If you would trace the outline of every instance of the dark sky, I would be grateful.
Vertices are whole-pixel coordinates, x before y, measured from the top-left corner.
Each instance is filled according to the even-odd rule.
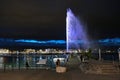
[[[0,0],[0,37],[3,38],[16,38],[35,39],[45,40],[50,39],[65,39],[66,15],[66,10],[67,8],[71,8],[74,13],[81,18],[83,22],[87,25],[87,30],[88,34],[91,38],[96,39],[107,38],[120,37],[120,13],[120,4],[117,2],[120,0]]]

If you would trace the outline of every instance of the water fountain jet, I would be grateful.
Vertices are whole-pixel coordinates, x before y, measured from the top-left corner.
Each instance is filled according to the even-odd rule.
[[[68,53],[70,49],[75,49],[84,48],[84,49],[89,47],[89,41],[85,30],[83,25],[79,19],[77,19],[79,18],[75,16],[71,10],[72,9],[67,9],[66,25],[66,49]]]

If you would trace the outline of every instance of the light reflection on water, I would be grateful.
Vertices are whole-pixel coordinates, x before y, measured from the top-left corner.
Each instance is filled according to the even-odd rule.
[[[36,68],[34,69],[39,68],[50,68],[54,69],[56,66],[56,62],[55,64],[57,58],[61,59],[61,66],[65,66],[68,59],[69,54],[28,54],[30,55],[19,54],[19,56],[17,55],[0,56],[0,69],[4,69],[4,67],[8,68],[12,69],[10,68],[19,69],[26,68],[26,61],[27,61],[31,69],[34,68],[32,69]],[[104,60],[106,60],[113,61],[111,60],[118,61],[118,53],[113,53],[105,54],[107,53],[102,53],[102,59]],[[42,65],[36,63],[39,62],[40,59],[47,59],[46,64],[47,65]],[[92,55],[97,58],[95,59],[98,59],[98,55],[99,54],[95,53]]]
[[[0,68],[3,68],[5,63],[6,67],[13,66],[11,67],[18,68],[25,68],[26,67],[26,63],[27,61],[31,69],[32,68],[36,68],[45,67],[43,68],[47,67],[51,68],[55,68],[56,64],[53,60],[55,59],[53,58],[64,58],[64,60],[67,59],[67,55],[61,54],[57,55],[59,54],[53,54],[51,55],[47,54],[49,55],[44,54],[46,55],[40,54],[32,54],[28,55],[20,54],[19,56],[17,55],[1,56],[0,59]],[[46,61],[47,59],[46,64],[37,64],[40,60],[41,59],[46,59]],[[64,66],[66,62],[66,61],[62,62],[61,61],[61,66]]]

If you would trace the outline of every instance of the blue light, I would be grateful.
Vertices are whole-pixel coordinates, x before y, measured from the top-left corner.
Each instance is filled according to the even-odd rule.
[[[40,41],[34,40],[27,40],[21,39],[19,40],[15,40],[15,42],[27,42],[34,43],[38,43]]]
[[[34,40],[20,39],[17,40],[13,39],[8,39],[0,38],[0,42],[1,44],[0,45],[6,45],[6,43],[10,44],[9,43],[11,44],[11,41],[14,45],[14,43],[27,44],[25,43],[30,44],[31,44],[34,45],[32,44],[39,45],[44,45],[42,46],[47,45],[66,45],[66,41],[64,40],[45,40],[47,41]],[[120,38],[106,38],[108,39],[103,39],[95,41],[93,42],[96,42],[101,45],[112,46],[120,46]],[[81,40],[76,40],[74,41],[80,45],[83,44],[83,41]],[[73,43],[74,43],[74,42],[73,41]]]
[[[23,42],[32,43],[36,43],[47,44],[51,43],[56,44],[65,44],[65,40],[53,40],[43,41],[31,40],[19,39],[21,40],[15,40],[15,42]]]
[[[113,38],[111,39],[104,39],[98,40],[98,42],[103,43],[103,42],[106,43],[120,43],[120,38]]]
[[[66,43],[65,40],[48,40],[50,41],[46,41],[46,43],[51,43],[62,44]]]

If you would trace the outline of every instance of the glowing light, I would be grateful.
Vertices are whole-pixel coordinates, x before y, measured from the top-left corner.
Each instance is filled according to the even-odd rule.
[[[120,43],[120,38],[113,38],[111,39],[107,38],[109,39],[104,39],[98,40],[98,42],[103,43]]]
[[[40,41],[34,40],[27,40],[21,39],[19,40],[14,40],[17,42],[29,42],[34,43],[38,43]]]
[[[68,49],[74,48],[75,49],[79,49],[80,47],[81,46],[82,48],[86,48],[89,47],[89,43],[86,33],[85,29],[84,29],[82,24],[79,19],[75,16],[71,10],[72,9],[67,9],[66,25],[66,48],[68,52],[70,50]],[[84,43],[82,45],[78,45],[80,44],[78,43]]]
[[[16,40],[12,39],[8,39],[0,38],[0,44],[1,42],[0,46],[6,45],[6,43],[9,44],[10,42],[10,45],[12,41],[12,44],[16,43],[20,43],[22,45],[26,45],[27,42],[27,46],[29,43],[31,46],[31,42],[33,46],[33,44],[42,46],[47,45],[47,46],[56,45],[56,46],[59,45],[65,45],[66,43],[66,41],[64,40],[48,40],[44,41],[36,40],[32,40],[20,39]],[[99,44],[105,46],[103,45],[108,46],[120,46],[120,38],[106,38],[108,39],[103,39],[95,41],[93,42],[97,42]],[[83,40],[75,40],[70,42],[73,44],[76,42],[78,45],[82,45],[84,43]]]
[[[35,43],[48,44],[50,43],[55,44],[65,44],[65,41],[63,40],[53,40],[43,41],[31,40],[19,39],[21,40],[15,40],[15,42],[24,42],[31,43]]]

